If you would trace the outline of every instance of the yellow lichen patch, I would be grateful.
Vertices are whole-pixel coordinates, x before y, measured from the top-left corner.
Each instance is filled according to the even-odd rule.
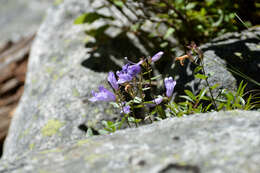
[[[49,120],[46,125],[42,128],[41,133],[45,136],[50,136],[55,135],[64,124],[65,123],[62,123],[58,120],[51,119],[53,120]]]
[[[103,154],[90,154],[92,155],[88,155],[84,157],[84,160],[87,162],[92,164],[97,161],[101,159],[103,159],[107,156]]]
[[[80,96],[80,94],[78,90],[76,89],[78,88],[73,88],[72,90],[73,96],[78,97]]]
[[[39,153],[41,154],[45,154],[52,153],[61,152],[62,150],[58,148],[56,149],[45,150],[41,152]]]
[[[77,142],[77,145],[80,146],[85,145],[83,144],[89,143],[89,139],[83,139],[85,140],[81,140]]]
[[[35,146],[34,142],[33,144],[32,142],[29,146],[29,149],[32,150],[33,150],[33,149]]]
[[[55,6],[57,6],[61,4],[62,2],[63,4],[63,0],[55,0],[54,3]]]

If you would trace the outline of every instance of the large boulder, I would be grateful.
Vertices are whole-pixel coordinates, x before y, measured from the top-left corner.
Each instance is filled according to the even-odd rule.
[[[100,5],[104,1],[93,1],[65,0],[62,4],[55,6],[48,10],[48,13],[38,32],[31,51],[27,76],[24,94],[14,116],[5,144],[3,158],[12,160],[22,153],[28,152],[31,150],[36,150],[54,147],[72,140],[84,138],[88,129],[95,131],[102,129],[101,120],[112,120],[119,116],[119,113],[115,113],[109,104],[105,103],[94,104],[84,100],[91,97],[91,90],[96,90],[101,83],[107,86],[106,77],[108,71],[119,69],[123,57],[128,56],[132,57],[136,60],[143,55],[149,55],[150,49],[136,38],[126,33],[115,36],[118,30],[110,30],[106,37],[99,38],[98,43],[93,47],[85,47],[86,36],[84,30],[94,26],[84,25],[74,25],[73,22],[80,14],[87,12],[93,12],[94,8]],[[215,80],[222,82],[224,88],[234,89],[235,80],[229,72],[222,66],[217,65],[211,69],[218,69],[215,74],[224,74],[228,78],[219,77]],[[177,81],[176,91],[183,91],[184,86],[194,79],[190,73],[186,79],[180,78]],[[163,59],[160,65],[165,65],[162,72],[176,75],[176,70],[171,71],[171,64]],[[123,26],[120,20],[115,20],[115,25]],[[102,13],[106,14],[112,11],[108,10],[103,10]],[[103,42],[108,36],[110,41]],[[98,22],[92,25],[101,26]],[[197,83],[194,88],[199,88]],[[182,74],[186,74],[185,69]],[[118,17],[118,14],[112,14]]]
[[[112,112],[108,104],[100,104],[86,103],[83,101],[90,97],[90,91],[97,89],[98,85],[105,83],[106,74],[101,72],[97,72],[84,67],[82,63],[90,57],[84,45],[84,31],[82,27],[73,25],[74,19],[86,9],[91,9],[89,1],[82,1],[80,2],[76,1],[68,1],[61,5],[55,6],[49,10],[45,21],[40,28],[31,51],[24,94],[13,118],[7,139],[6,139],[3,157],[11,159],[29,150],[33,148],[47,148],[76,139],[82,138],[86,136],[86,130],[90,127],[97,128],[97,123],[104,119],[112,119],[117,115]],[[107,65],[107,61],[100,57],[99,60]]]
[[[67,173],[76,172],[80,173],[89,172],[93,173],[108,172],[112,172],[119,173],[124,172],[157,173],[176,172],[205,173],[228,172],[244,173],[245,172],[260,172],[260,164],[259,166],[260,152],[260,112],[252,111],[232,111],[230,112],[217,112],[193,115],[188,117],[167,119],[153,124],[138,128],[128,129],[119,131],[113,134],[65,142],[57,147],[46,150],[37,151],[33,151],[27,155],[22,155],[12,163],[4,160],[0,161],[0,172],[9,173],[9,172],[36,173],[48,172],[63,173]]]

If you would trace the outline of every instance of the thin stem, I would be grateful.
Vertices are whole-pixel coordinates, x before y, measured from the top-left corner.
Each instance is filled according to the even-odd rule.
[[[207,86],[208,86],[211,98],[211,100],[214,106],[216,111],[218,111],[217,108],[217,106],[213,95],[212,90],[210,86],[207,78],[205,79]],[[206,76],[205,70],[204,67],[203,59],[201,59],[201,65],[203,74]]]

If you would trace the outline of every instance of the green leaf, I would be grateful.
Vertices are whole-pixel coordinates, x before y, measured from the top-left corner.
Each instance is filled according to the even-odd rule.
[[[219,84],[215,84],[209,88],[213,89],[212,90],[216,89],[218,86],[219,88]]]
[[[198,100],[201,100],[203,98],[207,91],[207,89],[203,88],[200,92],[198,96]]]
[[[194,73],[195,73],[199,72],[202,68],[202,66],[198,66],[194,69]]]
[[[201,79],[205,80],[205,79],[209,78],[208,77],[202,74],[196,74],[195,77]]]
[[[190,2],[192,3],[188,3],[186,7],[186,10],[192,10],[194,8],[196,8],[194,7],[198,4],[195,2]]]
[[[89,137],[93,136],[93,132],[91,128],[88,128],[87,131],[86,136]]]
[[[166,115],[164,109],[163,110],[162,106],[156,106],[156,109],[158,113],[160,118],[165,119],[166,117]]]
[[[173,28],[169,28],[166,32],[163,38],[164,39],[166,39],[174,33],[175,29]]]
[[[164,42],[160,44],[161,49],[162,48],[165,48],[168,44],[168,42]]]
[[[142,98],[138,97],[135,97],[133,101],[135,103],[141,103],[142,102]]]
[[[81,15],[74,20],[74,24],[82,24],[86,23],[90,24],[97,20],[101,18],[110,19],[112,20],[114,18],[106,16],[99,14],[95,12],[90,12],[92,13],[86,13]]]
[[[185,96],[183,95],[179,97],[182,98],[183,98],[194,103],[194,102],[189,96]]]
[[[150,90],[151,88],[152,87],[148,87],[146,88],[142,88],[142,91]]]
[[[151,80],[155,80],[161,77],[161,75],[157,75],[157,76],[151,78]]]
[[[188,90],[184,90],[184,91],[186,94],[187,95],[193,100],[196,100],[196,96],[190,91]]]
[[[113,3],[117,6],[121,8],[123,8],[124,4],[122,0],[113,0]]]

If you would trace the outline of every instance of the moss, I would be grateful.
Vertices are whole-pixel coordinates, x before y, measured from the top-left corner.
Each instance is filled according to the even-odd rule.
[[[46,125],[42,128],[41,132],[43,136],[51,136],[55,135],[64,124],[65,123],[62,123],[58,120],[51,119],[53,120],[49,120]]]

